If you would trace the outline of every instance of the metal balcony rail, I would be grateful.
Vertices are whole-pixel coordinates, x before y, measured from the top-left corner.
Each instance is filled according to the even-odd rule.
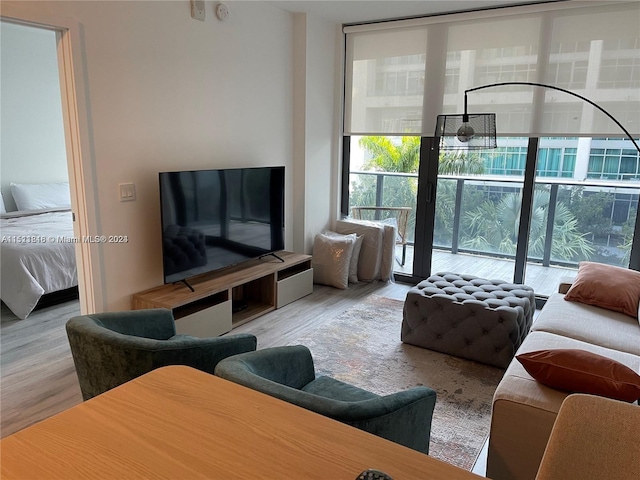
[[[640,196],[640,181],[591,179],[579,180],[571,178],[544,177],[538,176],[535,181],[536,187],[542,187],[548,189],[550,197],[548,207],[543,258],[529,257],[528,261],[541,262],[544,267],[552,264],[566,266],[577,266],[579,262],[567,262],[552,260],[551,256],[556,210],[558,203],[558,194],[560,187],[583,187],[585,191],[614,193]],[[479,176],[465,175],[440,175],[438,180],[448,180],[456,182],[452,242],[451,246],[445,245],[434,245],[434,249],[449,250],[454,254],[461,252],[503,258],[516,258],[510,254],[469,249],[460,247],[460,228],[462,217],[462,202],[465,185],[493,185],[497,187],[513,188],[516,192],[523,182],[523,177],[517,176],[483,175]],[[385,178],[390,177],[400,177],[417,179],[418,175],[414,173],[407,173],[368,171],[351,171],[351,179],[358,175],[375,177],[375,207],[395,207],[384,196]],[[407,236],[409,245],[414,245],[415,212],[416,206],[414,197],[413,204],[405,206],[412,207]]]

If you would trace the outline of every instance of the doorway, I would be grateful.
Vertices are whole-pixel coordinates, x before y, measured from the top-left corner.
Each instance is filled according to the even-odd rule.
[[[52,32],[55,37],[56,46],[55,50],[59,76],[60,99],[62,108],[62,120],[73,222],[73,233],[75,238],[83,238],[98,230],[98,219],[94,193],[95,189],[90,151],[89,125],[83,75],[85,69],[80,40],[80,28],[78,23],[70,19],[53,19],[21,4],[4,5],[0,21],[4,24],[17,25]],[[104,309],[103,303],[101,273],[101,257],[98,245],[79,242],[76,246],[76,259],[80,305],[82,314],[91,313]]]

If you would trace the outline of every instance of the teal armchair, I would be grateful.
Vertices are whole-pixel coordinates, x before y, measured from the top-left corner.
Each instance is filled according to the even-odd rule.
[[[108,390],[157,368],[169,365],[186,365],[212,374],[219,361],[229,356],[255,350],[257,343],[256,336],[245,334],[208,338],[200,338],[176,334],[175,322],[171,311],[166,309],[150,309],[85,315],[73,317],[66,324],[66,330],[83,398],[87,400]]]
[[[263,349],[230,357],[221,361],[214,370],[216,375],[363,430],[424,453],[428,453],[432,418],[436,400],[436,392],[426,387],[416,387],[390,395],[380,396],[327,376],[316,376],[312,356],[307,347],[299,345]]]

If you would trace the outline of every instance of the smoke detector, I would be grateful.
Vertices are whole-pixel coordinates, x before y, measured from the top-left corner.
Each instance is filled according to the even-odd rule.
[[[224,3],[220,3],[216,5],[215,10],[216,17],[221,21],[225,21],[228,17],[229,13],[228,8]]]

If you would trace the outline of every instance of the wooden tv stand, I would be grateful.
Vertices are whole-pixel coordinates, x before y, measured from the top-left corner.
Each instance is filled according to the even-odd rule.
[[[284,262],[273,256],[267,256],[260,259],[251,260],[223,270],[209,273],[190,278],[188,282],[194,290],[182,283],[163,285],[132,295],[132,309],[165,308],[172,310],[176,321],[176,329],[179,334],[207,337],[221,335],[236,327],[309,294],[313,292],[313,271],[311,267],[311,256],[281,251],[276,253]]]

